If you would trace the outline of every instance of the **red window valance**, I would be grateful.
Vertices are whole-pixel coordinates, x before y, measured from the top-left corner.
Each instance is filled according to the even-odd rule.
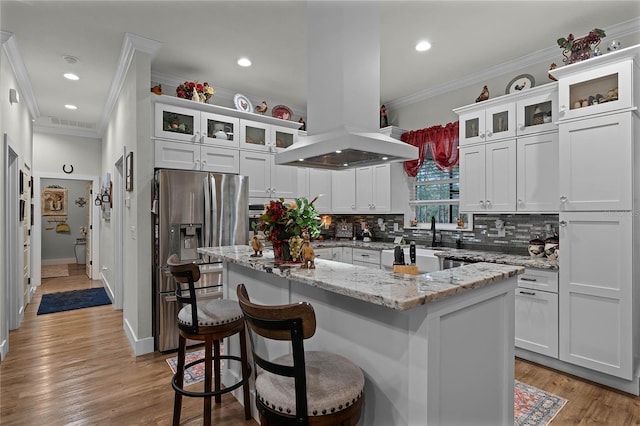
[[[401,140],[414,146],[418,147],[419,159],[404,162],[404,168],[407,174],[411,177],[415,177],[422,166],[427,156],[427,150],[431,150],[431,155],[437,167],[443,171],[451,171],[458,162],[459,122],[457,121],[444,125],[446,126],[438,125],[419,130],[406,132],[401,135]]]

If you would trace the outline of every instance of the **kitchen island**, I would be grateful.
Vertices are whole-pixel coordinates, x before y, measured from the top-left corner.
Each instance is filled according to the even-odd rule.
[[[360,366],[365,376],[365,406],[360,425],[461,425],[465,424],[486,425],[513,424],[514,350],[514,295],[517,274],[524,272],[524,267],[481,263],[414,276],[319,259],[314,270],[301,269],[298,265],[276,266],[271,252],[265,251],[265,257],[253,258],[249,245],[198,249],[201,253],[222,258],[225,265],[223,277],[225,298],[236,299],[236,284],[244,283],[252,300],[260,304],[275,305],[306,301],[313,305],[317,319],[317,333],[305,342],[305,350],[327,350],[347,357]],[[231,384],[240,375],[239,367],[226,365],[224,382]],[[275,357],[287,352],[288,347],[267,346],[270,355]],[[238,353],[238,343],[232,338],[226,346],[230,353]],[[256,419],[255,406],[253,393],[251,403]]]

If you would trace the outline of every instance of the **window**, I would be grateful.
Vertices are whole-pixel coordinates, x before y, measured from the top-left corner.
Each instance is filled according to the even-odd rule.
[[[414,209],[418,227],[430,226],[432,216],[436,218],[436,222],[439,229],[455,229],[457,225],[457,220],[459,216],[459,168],[457,164],[451,172],[445,172],[440,170],[432,159],[427,158],[415,178],[413,198],[410,202]],[[461,218],[467,225],[467,215],[463,214]]]

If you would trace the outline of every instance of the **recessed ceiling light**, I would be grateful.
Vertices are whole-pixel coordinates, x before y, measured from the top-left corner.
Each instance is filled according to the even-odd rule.
[[[75,81],[79,80],[79,76],[75,75],[77,74],[69,73],[65,73],[63,76],[68,79],[71,80]]]
[[[243,67],[247,67],[251,66],[252,63],[251,62],[248,58],[244,57],[239,59],[238,59],[237,63],[238,65]]]
[[[77,106],[71,104],[67,104],[63,106],[66,108],[72,110],[76,110],[77,108]]]
[[[304,160],[305,159],[301,158],[297,161],[303,162]]]
[[[424,40],[419,42],[418,43],[415,48],[417,51],[421,52],[429,50],[431,48],[431,44],[427,41]]]
[[[335,153],[339,154],[343,151],[340,150],[336,150]]]
[[[344,163],[343,165],[344,167],[348,167],[348,163]]]
[[[382,157],[382,160],[386,161],[387,159],[388,161],[388,157],[384,156],[386,157]]]

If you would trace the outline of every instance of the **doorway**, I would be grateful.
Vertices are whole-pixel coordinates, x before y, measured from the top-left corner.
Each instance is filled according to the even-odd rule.
[[[94,226],[98,221],[100,208],[95,206],[92,197],[99,192],[99,180],[98,176],[61,174],[53,173],[34,173],[34,189],[35,193],[34,220],[32,247],[32,280],[38,287],[41,283],[41,268],[43,264],[53,264],[62,262],[77,263],[83,260],[88,266],[87,275],[93,279],[100,279],[98,263],[99,233],[99,226]],[[43,190],[52,186],[58,186],[67,189],[67,213],[73,213],[77,218],[73,225],[60,220],[70,220],[71,214],[59,215],[52,214],[48,215],[43,214]],[[55,255],[57,260],[48,259],[51,248],[48,241],[44,241],[45,235],[54,239],[54,244],[62,244],[64,251]],[[87,196],[86,189],[87,185],[91,187],[91,191]],[[75,189],[69,196],[69,189],[72,185]],[[84,237],[84,247],[81,246]]]

